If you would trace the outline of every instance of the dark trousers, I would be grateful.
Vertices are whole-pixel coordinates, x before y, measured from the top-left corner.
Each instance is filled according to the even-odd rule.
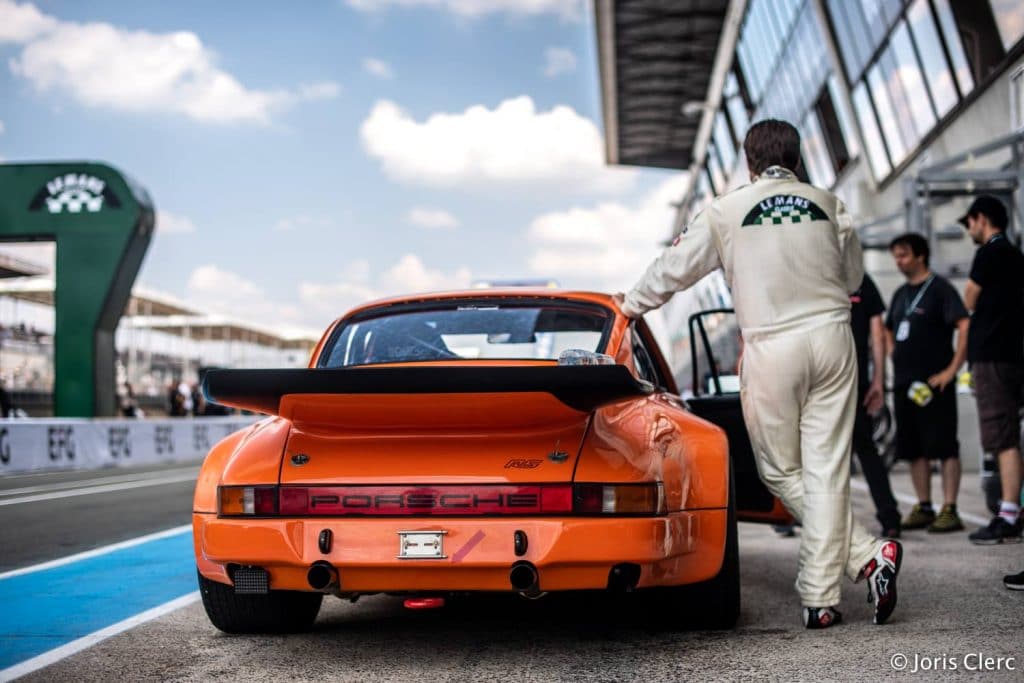
[[[880,457],[872,435],[872,422],[863,405],[866,387],[861,387],[858,392],[856,413],[852,439],[853,450],[857,454],[876,509],[876,516],[884,531],[900,527],[900,516],[897,504],[892,491],[887,471]]]

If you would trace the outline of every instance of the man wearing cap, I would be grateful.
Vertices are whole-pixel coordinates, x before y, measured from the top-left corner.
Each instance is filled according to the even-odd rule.
[[[895,263],[907,281],[894,292],[886,321],[886,334],[893,365],[893,398],[896,427],[896,454],[899,459],[909,461],[912,483],[919,501],[901,523],[903,530],[926,529],[933,533],[962,531],[964,527],[957,511],[957,500],[961,477],[957,434],[956,373],[966,360],[969,317],[959,294],[949,281],[929,269],[930,249],[927,239],[916,233],[907,233],[893,239],[889,247]],[[937,515],[932,506],[930,460],[941,460],[941,475],[944,503]],[[954,332],[958,336],[955,351],[953,345]]]
[[[635,319],[666,302],[676,292],[687,288],[720,267],[729,283],[744,346],[740,383],[743,414],[762,480],[803,526],[796,587],[803,604],[802,616],[805,627],[819,630],[839,623],[842,576],[867,581],[870,599],[875,603],[874,623],[887,621],[896,605],[896,580],[903,550],[897,541],[875,539],[853,519],[849,493],[851,440],[857,396],[857,363],[850,323],[850,294],[860,287],[863,275],[862,251],[845,206],[832,194],[800,181],[794,172],[800,161],[800,135],[792,125],[775,119],[755,123],[746,134],[744,146],[752,183],[715,199],[650,266],[632,290],[616,298],[623,313]]]
[[[983,195],[976,198],[960,221],[978,246],[964,293],[965,306],[972,312],[968,342],[968,359],[974,381],[982,447],[987,452],[998,454],[1001,489],[1000,511],[987,526],[969,535],[972,544],[986,545],[1021,542],[1020,501],[1022,473],[1021,465],[1019,413],[1024,385],[1024,255],[1004,234],[1009,220],[1004,206],[995,196]]]

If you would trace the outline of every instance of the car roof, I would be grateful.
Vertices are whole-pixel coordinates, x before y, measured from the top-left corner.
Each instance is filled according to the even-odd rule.
[[[606,293],[577,290],[566,290],[544,287],[502,287],[498,288],[476,288],[438,292],[421,293],[385,298],[365,303],[350,310],[342,318],[346,318],[364,311],[405,304],[416,303],[442,302],[457,299],[500,299],[509,301],[547,299],[554,301],[564,301],[596,304],[613,308],[612,296]]]

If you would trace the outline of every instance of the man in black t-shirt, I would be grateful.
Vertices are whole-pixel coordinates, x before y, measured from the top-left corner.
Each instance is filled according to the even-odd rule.
[[[960,221],[978,246],[965,290],[965,304],[973,313],[970,323],[968,355],[975,387],[982,446],[986,452],[998,454],[1001,488],[1000,511],[987,526],[971,534],[970,539],[974,544],[984,545],[1021,541],[1021,530],[1019,502],[1021,489],[1020,412],[1024,385],[1024,255],[1005,236],[1008,217],[1004,205],[995,197],[985,195],[977,197]]]
[[[910,461],[911,477],[919,502],[902,522],[903,529],[918,529],[927,527],[930,532],[958,531],[964,528],[956,509],[961,472],[957,434],[957,412],[954,377],[966,358],[969,317],[960,296],[947,280],[931,272],[929,266],[930,249],[927,240],[919,234],[908,233],[892,240],[890,250],[898,268],[908,281],[894,292],[886,322],[888,346],[891,350],[894,370],[894,407],[897,429],[897,457]],[[929,459],[941,460],[944,504],[938,515],[932,509],[930,491]],[[958,336],[955,353],[953,347],[953,331]]]
[[[858,364],[858,394],[853,435],[853,449],[858,457],[876,509],[876,516],[882,527],[882,535],[891,538],[900,537],[900,513],[890,485],[888,474],[878,452],[873,436],[872,424],[869,414],[876,414],[884,402],[885,343],[883,315],[886,309],[875,283],[866,273],[860,288],[850,296],[851,306],[851,323]]]

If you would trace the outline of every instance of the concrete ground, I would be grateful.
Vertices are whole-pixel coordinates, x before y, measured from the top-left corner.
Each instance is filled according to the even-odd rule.
[[[376,595],[351,604],[333,598],[326,600],[312,633],[269,637],[228,636],[212,628],[198,602],[123,633],[26,677],[30,681],[109,681],[113,680],[228,681],[551,681],[814,680],[937,680],[1024,681],[1024,592],[1007,591],[1000,582],[1003,574],[1024,570],[1024,545],[979,548],[968,543],[966,531],[943,536],[911,531],[904,535],[905,555],[898,608],[889,625],[874,627],[864,585],[847,584],[841,606],[846,623],[825,631],[806,631],[799,622],[799,604],[792,587],[800,538],[780,538],[766,526],[740,524],[743,610],[737,629],[728,632],[658,631],[644,613],[621,614],[606,610],[594,599],[551,599],[529,602],[514,596],[476,599],[430,612],[405,611],[400,598]],[[988,519],[976,474],[965,475],[960,505],[969,531]],[[875,529],[868,493],[855,483],[854,498],[858,519]],[[901,466],[893,475],[894,489],[909,500],[910,479]]]

